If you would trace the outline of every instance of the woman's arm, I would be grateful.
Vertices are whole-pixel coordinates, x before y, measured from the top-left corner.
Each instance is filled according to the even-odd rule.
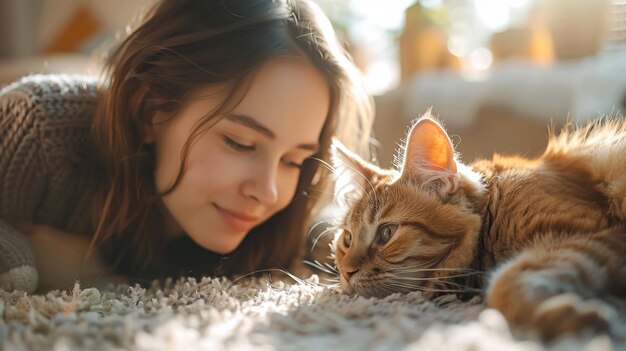
[[[96,248],[87,258],[91,239],[85,236],[67,233],[45,225],[21,224],[16,227],[25,234],[35,256],[36,266],[39,273],[38,291],[46,291],[56,289],[71,289],[75,282],[79,281],[83,287],[90,286],[103,287],[109,283],[120,283],[126,281],[122,277],[114,275],[113,270],[105,264],[104,260]]]
[[[23,221],[32,221],[35,215],[36,207],[45,192],[47,172],[42,155],[39,128],[41,115],[36,107],[37,95],[32,87],[19,81],[0,89],[0,288],[8,291],[17,290],[31,292],[36,289],[38,276],[32,251],[24,235],[10,224]]]
[[[82,131],[88,123],[88,119],[96,105],[95,81],[86,77],[74,77],[59,75],[49,76],[35,75],[23,78],[0,89],[0,288],[9,291],[15,290],[34,291],[42,274],[37,272],[36,267],[48,268],[38,260],[29,244],[34,239],[39,240],[40,236],[28,238],[14,224],[19,223],[48,223],[56,226],[73,220],[69,216],[74,209],[68,206],[82,206],[84,201],[77,204],[76,198],[59,196],[65,194],[74,194],[85,189],[75,187],[76,180],[68,176],[75,165],[65,161],[72,156],[71,147],[79,148],[83,137],[78,131]]]

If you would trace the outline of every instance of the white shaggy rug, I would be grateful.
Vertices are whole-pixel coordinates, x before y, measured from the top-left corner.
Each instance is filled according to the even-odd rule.
[[[101,291],[94,288],[82,289],[77,284],[72,291],[56,291],[43,295],[29,295],[18,292],[8,293],[0,290],[0,350],[178,350],[188,351],[211,350],[343,350],[498,350],[626,350],[626,345],[603,336],[582,340],[566,340],[548,348],[532,341],[520,341],[511,336],[506,323],[498,312],[485,308],[479,297],[463,303],[451,295],[441,297],[431,302],[424,300],[418,292],[402,295],[396,294],[383,299],[372,299],[344,296],[334,288],[319,284],[316,275],[307,280],[291,284],[253,279],[232,283],[224,279],[182,280],[167,283],[162,289],[121,286]]]

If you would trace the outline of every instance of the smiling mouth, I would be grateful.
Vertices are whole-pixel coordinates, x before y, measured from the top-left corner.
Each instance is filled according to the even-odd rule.
[[[221,217],[230,227],[239,231],[248,231],[254,227],[258,223],[260,219],[259,217],[254,217],[241,213],[229,210],[222,208],[215,203],[214,206]]]

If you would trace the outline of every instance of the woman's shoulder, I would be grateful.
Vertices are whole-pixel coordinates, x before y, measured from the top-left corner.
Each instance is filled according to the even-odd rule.
[[[11,133],[14,140],[21,139],[18,135],[23,135],[32,142],[38,143],[44,153],[58,155],[71,151],[84,145],[98,102],[97,81],[95,77],[76,75],[58,75],[33,75],[25,77],[0,89],[0,125],[4,134],[11,140]]]
[[[5,111],[9,111],[16,115],[23,115],[27,114],[41,118],[43,123],[47,120],[58,123],[58,120],[78,113],[93,112],[98,100],[96,77],[77,75],[50,74],[46,75],[33,75],[24,77],[0,89],[0,107]]]
[[[32,219],[41,206],[46,207],[47,213],[63,211],[62,203],[70,188],[81,188],[85,181],[77,178],[82,168],[83,161],[88,155],[87,143],[91,123],[97,107],[98,97],[95,78],[80,76],[56,75],[34,75],[23,78],[0,89],[0,160],[0,217],[13,218]],[[54,198],[49,204],[46,198]],[[76,194],[71,201],[76,201]]]
[[[0,94],[4,94],[8,92],[20,92],[34,98],[56,95],[78,94],[82,95],[96,92],[97,77],[88,75],[64,74],[32,74],[21,78],[0,88]]]

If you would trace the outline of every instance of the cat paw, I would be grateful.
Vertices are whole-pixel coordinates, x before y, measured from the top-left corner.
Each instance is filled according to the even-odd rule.
[[[610,334],[611,330],[611,322],[615,317],[615,312],[613,308],[603,302],[596,300],[582,300],[579,296],[572,294],[560,294],[546,300],[539,305],[533,316],[532,326],[537,332],[543,341],[550,342],[566,335],[581,336],[592,334]]]

